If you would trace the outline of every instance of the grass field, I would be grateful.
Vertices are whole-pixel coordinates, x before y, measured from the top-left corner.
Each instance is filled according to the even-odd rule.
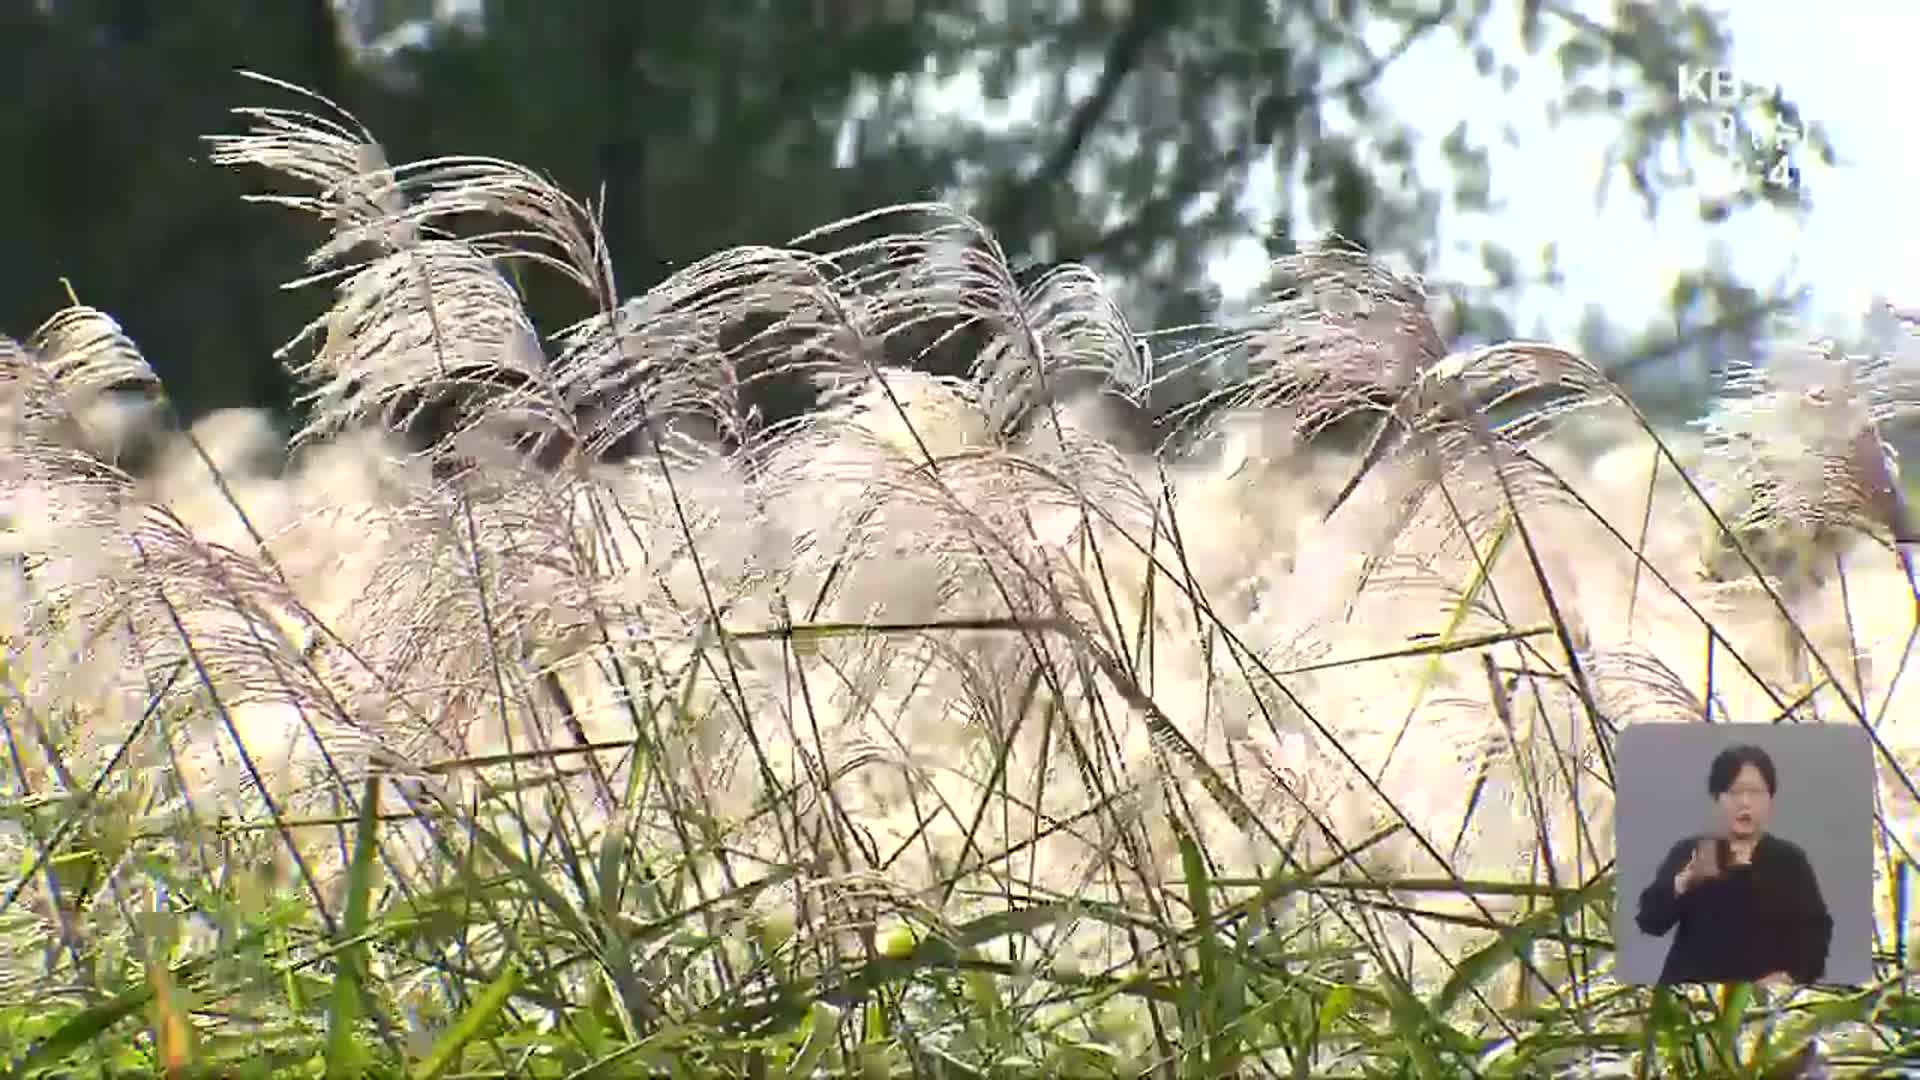
[[[287,353],[315,396],[290,441],[250,413],[217,414],[182,432],[134,342],[79,298],[23,343],[0,340],[0,541],[7,547],[0,678],[0,1066],[24,1076],[1795,1076],[1813,1039],[1836,1072],[1895,1067],[1920,1036],[1920,1005],[1906,988],[1904,870],[1915,818],[1914,613],[1906,498],[1880,436],[1920,405],[1896,364],[1799,348],[1740,378],[1701,426],[1660,431],[1581,357],[1537,342],[1448,354],[1414,284],[1333,245],[1285,262],[1296,285],[1244,325],[1139,336],[1083,269],[1021,285],[974,222],[938,207],[896,207],[775,247],[721,252],[638,298],[620,293],[590,210],[518,165],[464,158],[389,167],[371,136],[314,100],[255,112],[213,152],[331,230],[304,287],[333,290],[334,306]],[[1878,982],[1855,990],[1648,992],[1612,978],[1611,744],[1622,724],[1705,719],[1867,725],[1876,740]],[[811,379],[828,404],[800,421],[766,426],[741,409],[743,388],[765,378]],[[519,298],[532,275],[572,285],[587,316],[575,327],[533,327]],[[978,362],[965,380],[911,373],[914,351],[964,332]],[[1193,407],[1161,409],[1172,386],[1212,387]]]

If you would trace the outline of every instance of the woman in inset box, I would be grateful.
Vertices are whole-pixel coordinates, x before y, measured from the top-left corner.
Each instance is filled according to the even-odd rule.
[[[1659,980],[1661,984],[1758,982],[1771,986],[1813,983],[1823,976],[1834,926],[1808,858],[1799,846],[1765,831],[1779,782],[1773,761],[1762,749],[1744,744],[1723,750],[1712,762],[1706,785],[1723,821],[1723,833],[1689,837],[1676,843],[1639,899],[1637,923],[1643,932],[1657,937],[1678,926]]]

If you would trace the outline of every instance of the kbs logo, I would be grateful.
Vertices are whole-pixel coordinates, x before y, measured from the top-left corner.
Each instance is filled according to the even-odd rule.
[[[1757,184],[1763,187],[1798,189],[1803,181],[1799,161],[1808,133],[1797,121],[1784,116],[1778,108],[1767,109],[1762,106],[1779,104],[1785,97],[1779,83],[1745,79],[1726,67],[1679,65],[1676,80],[1678,96],[1682,105],[1706,106],[1712,144],[1743,184]]]
[[[1781,95],[1779,83],[1763,83],[1746,80],[1729,68],[1683,65],[1677,69],[1677,84],[1679,100],[1684,104],[1702,104],[1728,108],[1744,104],[1757,104],[1772,100]]]

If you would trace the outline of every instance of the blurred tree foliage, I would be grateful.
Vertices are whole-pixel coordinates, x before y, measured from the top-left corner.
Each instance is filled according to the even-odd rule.
[[[1692,183],[1656,166],[1703,118],[1674,91],[1676,68],[1722,57],[1727,41],[1703,6],[1681,0],[1623,0],[1606,22],[1589,18],[1570,0],[846,0],[270,0],[0,0],[0,327],[20,335],[65,301],[64,277],[85,301],[114,312],[146,349],[185,413],[290,399],[274,350],[322,307],[322,295],[281,290],[316,237],[311,224],[240,198],[265,181],[208,166],[200,137],[236,127],[228,110],[272,96],[234,73],[249,68],[319,91],[356,114],[400,160],[442,153],[482,153],[533,164],[580,194],[601,194],[622,292],[637,293],[691,260],[738,242],[778,243],[831,219],[888,203],[938,197],[960,202],[993,228],[1017,266],[1083,260],[1121,281],[1127,310],[1144,325],[1173,325],[1218,313],[1203,267],[1228,242],[1262,237],[1275,255],[1328,228],[1424,268],[1439,249],[1434,220],[1443,205],[1497,214],[1485,151],[1466,124],[1439,139],[1448,173],[1424,176],[1414,165],[1423,137],[1384,109],[1374,90],[1382,73],[1420,40],[1438,36],[1458,46],[1461,79],[1514,80],[1511,40],[1555,54],[1566,78],[1560,110],[1617,118],[1617,170],[1649,204]],[[1462,293],[1461,331],[1478,336],[1507,333],[1500,302],[1532,275],[1513,252],[1486,250],[1489,285]],[[1676,316],[1704,324],[1757,298],[1736,281],[1709,273],[1676,300]],[[1278,219],[1255,220],[1241,198],[1250,183],[1277,184]],[[976,78],[986,108],[929,89],[962,77]],[[1701,211],[1722,214],[1782,193],[1738,192]],[[581,314],[536,293],[534,309],[549,322]]]

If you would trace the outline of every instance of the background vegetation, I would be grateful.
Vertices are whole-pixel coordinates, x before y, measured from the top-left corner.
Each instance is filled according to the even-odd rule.
[[[1729,45],[1708,7],[1680,0],[1622,3],[1602,20],[1563,0],[1332,3],[1032,0],[744,0],[692,5],[645,0],[300,1],[253,5],[220,0],[23,0],[0,6],[0,222],[10,255],[0,263],[0,324],[22,335],[64,301],[63,276],[136,334],[188,417],[229,405],[286,409],[293,389],[271,352],[318,307],[315,296],[278,288],[313,237],[238,199],[248,184],[207,167],[202,136],[225,129],[244,67],[312,88],[357,114],[403,160],[448,153],[481,153],[532,164],[571,191],[603,200],[605,230],[626,292],[639,292],[705,255],[741,243],[780,243],[822,222],[888,204],[939,198],[979,217],[1023,274],[1060,261],[1086,262],[1109,279],[1136,326],[1165,328],[1224,314],[1204,267],[1230,240],[1253,237],[1281,256],[1329,230],[1425,270],[1443,245],[1479,244],[1478,236],[1437,234],[1440,209],[1495,215],[1500,191],[1521,179],[1492,176],[1480,127],[1418,132],[1376,94],[1380,78],[1417,42],[1458,41],[1458,80],[1512,83],[1516,21],[1527,48],[1552,57],[1566,78],[1557,114],[1617,121],[1615,198],[1697,201],[1704,216],[1791,212],[1792,192],[1761,187],[1707,199],[1674,153],[1709,120],[1673,91],[1679,64],[1713,64]],[[1587,344],[1696,406],[1707,385],[1681,377],[1743,354],[1757,313],[1789,300],[1702,255],[1698,272],[1675,283],[1672,320],[1653,327],[1607,325],[1600,297]],[[1489,248],[1482,280],[1429,283],[1460,306],[1448,331],[1481,342],[1510,336],[1514,290],[1557,273],[1540,251]],[[1276,217],[1249,216],[1248,184],[1276,185]],[[1416,154],[1439,142],[1448,171],[1416,171]],[[539,295],[535,309],[568,319],[570,297]],[[773,412],[798,408],[768,387]]]

